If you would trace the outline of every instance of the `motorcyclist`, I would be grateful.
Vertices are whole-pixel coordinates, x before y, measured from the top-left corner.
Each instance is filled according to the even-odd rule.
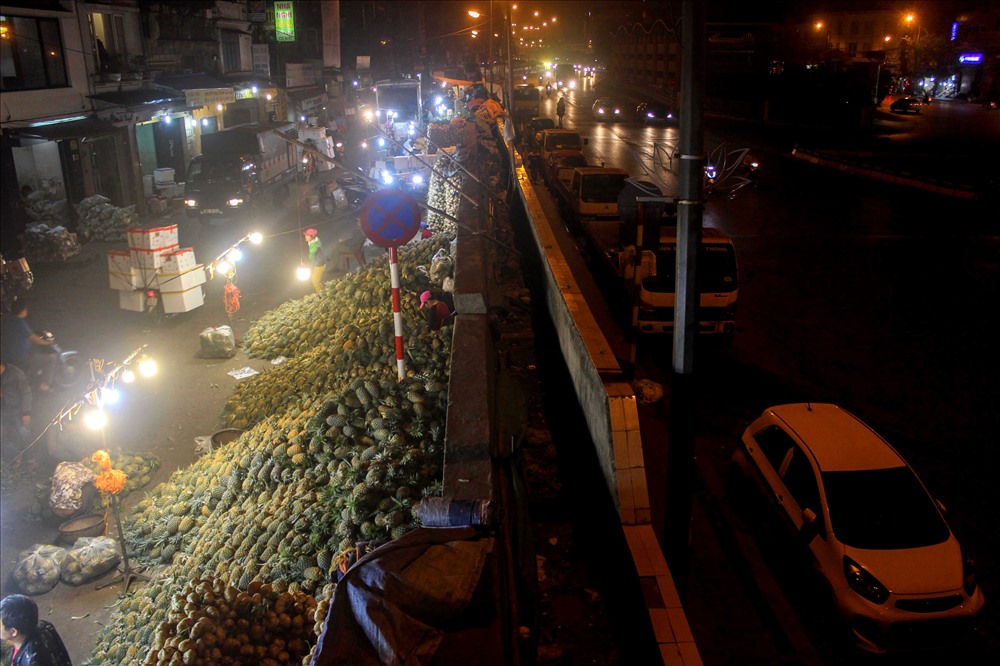
[[[53,345],[54,340],[50,334],[37,334],[27,322],[28,304],[26,300],[19,298],[13,307],[14,317],[6,323],[3,336],[5,361],[20,368],[30,379],[38,382],[37,387],[38,392],[44,394],[52,393],[50,384],[56,358],[47,348]]]
[[[547,82],[546,87],[546,94],[547,96],[551,96],[552,88],[551,84]]]
[[[556,110],[558,118],[558,126],[563,128],[563,118],[566,112],[566,103],[565,98],[563,95],[558,101]]]

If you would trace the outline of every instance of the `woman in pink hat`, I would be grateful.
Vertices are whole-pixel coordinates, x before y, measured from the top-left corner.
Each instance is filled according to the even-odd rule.
[[[453,314],[447,304],[435,298],[430,291],[424,291],[420,296],[420,309],[424,311],[431,330],[437,331],[442,327]]]
[[[327,258],[322,248],[322,244],[318,236],[317,230],[313,228],[308,228],[303,235],[308,245],[309,253],[309,259],[313,266],[311,276],[311,281],[316,293],[322,293],[322,280],[326,270]]]

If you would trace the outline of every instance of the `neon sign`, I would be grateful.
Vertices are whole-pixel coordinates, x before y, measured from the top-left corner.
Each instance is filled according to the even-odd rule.
[[[959,55],[959,63],[964,64],[978,64],[982,62],[983,58],[983,53],[965,53]]]

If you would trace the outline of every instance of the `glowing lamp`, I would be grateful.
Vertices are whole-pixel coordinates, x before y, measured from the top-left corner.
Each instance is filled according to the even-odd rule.
[[[248,238],[252,244],[258,245],[262,243],[263,237],[260,232],[253,232],[249,234]]]
[[[139,364],[139,372],[144,377],[153,377],[157,372],[157,366],[156,361],[151,358],[147,357],[141,360]]]
[[[229,259],[234,263],[242,259],[242,252],[237,248],[233,248],[228,254]]]
[[[224,274],[228,273],[231,267],[228,261],[222,258],[216,265],[216,271],[220,273]]]
[[[309,279],[311,275],[311,271],[309,267],[304,265],[300,265],[296,270],[296,278],[300,281],[305,281]]]
[[[93,409],[86,412],[84,416],[84,423],[88,429],[95,430],[101,430],[107,423],[107,418],[103,410],[97,409]]]
[[[130,383],[134,382],[135,378],[134,372],[130,369],[127,369],[122,372],[121,378],[124,383]]]
[[[118,403],[120,399],[120,395],[119,391],[113,388],[106,387],[101,389],[100,399],[102,404],[107,405],[113,405]]]

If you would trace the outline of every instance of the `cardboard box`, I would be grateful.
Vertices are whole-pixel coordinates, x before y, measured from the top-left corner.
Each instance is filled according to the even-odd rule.
[[[141,312],[144,310],[145,290],[135,290],[131,291],[121,290],[119,294],[120,309],[137,312]]]
[[[145,286],[142,271],[135,267],[131,267],[128,272],[109,271],[109,282],[110,288],[117,290],[130,290],[141,289]]]
[[[173,252],[168,253],[164,258],[161,270],[166,273],[182,273],[193,268],[197,265],[193,248],[181,248]]]
[[[177,250],[177,245],[175,244],[169,248],[157,249],[149,249],[133,248],[129,251],[133,266],[143,269],[161,269],[165,255]]]
[[[181,272],[168,272],[161,268],[157,275],[157,282],[158,286],[163,293],[179,292],[186,291],[194,287],[204,284],[206,281],[206,274],[203,265],[196,265],[195,267]]]
[[[143,249],[147,250],[158,249],[177,249],[179,243],[177,224],[158,227],[134,228],[127,229],[129,249]]]
[[[130,254],[128,250],[116,250],[107,252],[108,266],[109,272],[122,273],[129,273],[132,266]]]
[[[204,303],[204,297],[202,288],[200,285],[184,291],[174,292],[161,292],[163,307],[165,313],[172,313],[187,312],[203,305]]]

